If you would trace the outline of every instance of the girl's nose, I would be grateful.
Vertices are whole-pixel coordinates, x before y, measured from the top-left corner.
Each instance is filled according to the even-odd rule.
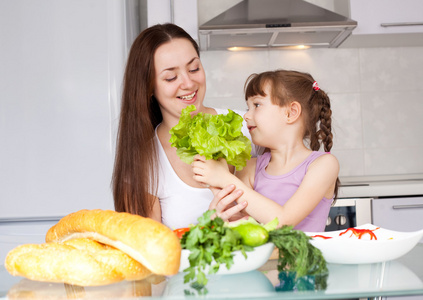
[[[250,119],[250,115],[248,109],[247,111],[244,115],[243,117],[245,121],[246,120]]]

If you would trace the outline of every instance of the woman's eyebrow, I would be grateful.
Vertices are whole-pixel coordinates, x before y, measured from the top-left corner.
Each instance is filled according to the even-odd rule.
[[[186,64],[187,66],[191,64],[194,60],[199,59],[199,57],[195,57],[193,58]]]
[[[160,73],[162,73],[166,71],[175,71],[173,70],[178,69],[178,67],[171,67],[163,69]],[[191,59],[186,65],[187,66],[191,64],[191,63],[197,59],[199,59],[199,57],[195,57]]]

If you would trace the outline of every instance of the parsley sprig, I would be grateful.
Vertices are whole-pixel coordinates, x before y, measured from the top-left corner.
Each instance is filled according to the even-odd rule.
[[[246,251],[252,251],[253,247],[243,245],[240,235],[229,227],[224,226],[224,221],[218,217],[211,219],[211,216],[215,213],[215,209],[206,212],[198,219],[198,223],[182,236],[181,243],[182,248],[190,250],[189,260],[190,266],[183,271],[186,272],[184,279],[184,283],[191,282],[191,286],[198,290],[202,289],[208,282],[205,272],[206,267],[210,267],[208,274],[214,274],[218,271],[221,264],[225,264],[228,269],[233,265],[233,251],[240,250],[245,257],[247,257]]]
[[[326,262],[320,250],[312,245],[309,241],[312,238],[308,236],[302,231],[298,230],[293,230],[293,226],[289,226],[285,225],[280,228],[273,230],[269,232],[269,241],[275,244],[275,245],[279,250],[278,267],[278,271],[291,271],[296,272],[297,278],[307,275],[313,275],[324,274],[328,272]]]
[[[210,268],[208,274],[215,274],[219,269],[220,265],[224,264],[229,270],[233,263],[233,251],[240,250],[246,259],[247,257],[246,252],[254,250],[254,248],[243,244],[241,237],[238,232],[225,225],[224,221],[218,217],[211,219],[211,216],[215,213],[215,209],[204,213],[198,220],[198,224],[191,227],[189,231],[184,233],[181,240],[181,247],[190,251],[189,260],[190,266],[185,269],[184,283],[191,282],[191,286],[200,292],[205,287],[208,281],[206,274],[206,267]],[[279,249],[278,268],[279,272],[287,271],[296,273],[296,279],[305,276],[313,275],[324,276],[321,278],[326,278],[328,273],[326,262],[320,250],[312,245],[308,240],[312,239],[303,232],[299,230],[294,230],[292,226],[286,226],[269,231],[269,242],[271,242]]]

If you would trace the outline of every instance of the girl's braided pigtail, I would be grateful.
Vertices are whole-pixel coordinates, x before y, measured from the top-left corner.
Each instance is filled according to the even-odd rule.
[[[318,130],[317,134],[320,138],[322,142],[325,152],[330,152],[333,145],[332,122],[332,111],[330,105],[329,97],[327,95],[324,91],[319,91],[315,93],[317,93],[320,98],[320,116],[319,114],[320,126],[319,124],[320,129]]]
[[[330,102],[329,98],[325,92],[319,89],[312,92],[309,102],[309,111],[308,130],[310,141],[310,146],[311,150],[315,151],[319,151],[322,144],[325,152],[329,152],[333,145],[332,138],[333,140],[331,121],[332,112],[330,106]]]
[[[329,96],[322,90],[318,89],[312,97],[316,97],[318,101],[318,104],[316,108],[320,112],[318,118],[319,124],[319,128],[314,136],[314,134],[310,135],[316,137],[313,139],[321,140],[323,147],[325,152],[330,152],[333,145],[332,122],[332,113]],[[336,200],[338,195],[338,191],[340,182],[338,177],[335,184],[334,195],[334,199]]]

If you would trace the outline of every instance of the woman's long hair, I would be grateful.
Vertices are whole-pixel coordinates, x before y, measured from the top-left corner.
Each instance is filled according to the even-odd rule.
[[[264,89],[266,84],[270,84],[271,94],[270,96],[272,103],[281,106],[285,106],[289,104],[293,101],[298,101],[301,105],[305,118],[305,127],[303,139],[308,141],[311,150],[315,151],[319,151],[322,145],[325,152],[329,152],[333,146],[332,121],[332,113],[329,96],[321,89],[314,87],[315,80],[310,74],[296,71],[286,70],[276,70],[250,75],[245,84],[245,99],[258,95],[262,96],[266,96]],[[334,194],[335,200],[338,193],[339,179],[337,179]]]
[[[154,56],[157,49],[162,45],[176,38],[184,38],[190,41],[199,56],[199,49],[197,44],[188,33],[181,28],[173,24],[158,24],[144,30],[135,40],[130,50],[124,76],[122,99],[115,160],[112,183],[115,210],[119,212],[127,212],[147,217],[151,214],[154,199],[149,195],[155,195],[157,187],[158,158],[155,139],[155,128],[162,120],[162,115],[157,101],[153,95],[155,75]]]

